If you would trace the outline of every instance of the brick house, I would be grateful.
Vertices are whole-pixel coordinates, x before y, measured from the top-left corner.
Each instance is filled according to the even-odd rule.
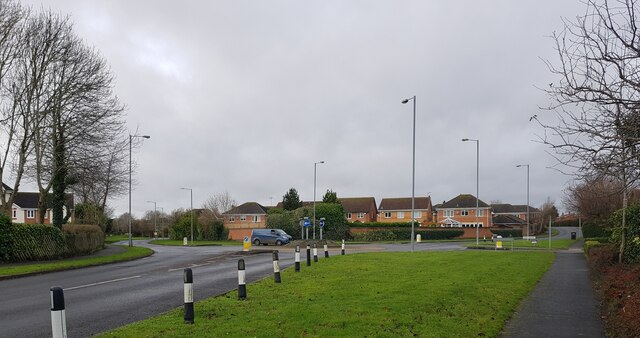
[[[493,215],[492,219],[492,223],[494,227],[498,227],[511,228],[521,229],[526,228],[526,221],[516,216],[508,214],[501,214],[497,215]]]
[[[407,198],[383,198],[378,209],[378,222],[411,222],[411,207],[412,201],[411,196]],[[415,219],[421,226],[425,226],[428,224],[433,222],[433,208],[430,195],[429,197],[415,197],[414,205]]]
[[[459,227],[463,228],[472,227],[474,228],[477,220],[480,228],[492,227],[492,215],[491,206],[480,200],[470,194],[461,194],[450,200],[436,206],[437,218],[437,224],[441,227]],[[478,203],[478,216],[476,219],[476,200]]]
[[[223,213],[223,221],[224,227],[228,229],[229,233],[229,238],[232,240],[241,240],[246,236],[251,236],[252,229],[262,228],[266,228],[267,208],[255,202],[246,202]]]
[[[522,205],[500,204],[491,204],[493,215],[509,215],[517,217],[525,221],[527,220],[527,205]],[[536,213],[537,215],[540,211],[537,208],[529,206],[529,215],[532,219]]]
[[[13,223],[20,223],[33,224],[37,223],[39,217],[38,204],[40,194],[36,192],[19,192],[15,194],[14,202],[11,209],[11,214],[10,216]],[[63,217],[67,217],[67,207],[72,216],[69,219],[69,223],[73,223],[75,219],[74,210],[74,194],[65,194],[65,208],[63,208]],[[43,222],[45,224],[51,224],[51,220],[53,215],[50,203],[44,215]],[[3,183],[3,187],[5,192],[5,198],[8,200],[13,190]]]
[[[354,198],[338,198],[345,212],[345,216],[348,222],[359,222],[363,223],[368,222],[376,222],[378,213],[376,202],[374,197],[358,197]]]

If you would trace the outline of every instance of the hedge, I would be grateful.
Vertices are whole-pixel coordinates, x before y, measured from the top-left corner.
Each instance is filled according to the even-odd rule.
[[[522,237],[522,230],[520,229],[491,229],[491,232],[496,235],[498,235],[504,237]]]
[[[373,228],[384,227],[390,227],[394,228],[405,227],[411,228],[411,221],[407,222],[359,222],[349,223],[350,228],[351,227],[369,227]],[[419,226],[420,223],[417,220],[414,224],[414,226]]]
[[[610,237],[611,233],[611,231],[606,229],[605,228],[604,226],[591,222],[584,222],[582,228],[582,233],[584,238],[601,237]]]
[[[411,239],[411,229],[395,229],[393,230],[378,230],[355,234],[353,239],[364,241],[376,241],[399,240],[407,240]],[[420,234],[423,240],[432,240],[451,239],[464,235],[464,230],[458,229],[434,230],[436,229],[417,229],[415,233]]]
[[[557,220],[553,222],[553,227],[577,227],[581,224],[580,223],[579,219],[563,219],[561,220]]]
[[[82,254],[90,253],[104,247],[104,235],[98,226],[78,225],[71,226],[67,225],[63,226],[64,232],[52,225],[36,224],[14,224],[5,216],[0,216],[0,261],[13,262],[57,259]]]

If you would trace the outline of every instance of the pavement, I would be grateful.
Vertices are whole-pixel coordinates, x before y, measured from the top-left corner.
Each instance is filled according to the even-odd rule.
[[[506,325],[501,337],[515,337],[519,338],[530,337],[605,337],[599,313],[599,304],[596,299],[589,276],[589,270],[582,250],[583,240],[577,241],[568,251],[558,251],[556,259],[551,267],[528,297],[523,302]]]

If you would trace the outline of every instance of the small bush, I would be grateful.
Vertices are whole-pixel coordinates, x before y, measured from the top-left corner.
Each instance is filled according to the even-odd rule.
[[[491,232],[496,235],[498,235],[504,237],[522,237],[522,230],[520,229],[491,229]]]
[[[582,231],[583,237],[587,238],[600,237],[608,237],[611,235],[611,231],[606,229],[603,225],[592,222],[584,222],[582,227]]]
[[[593,237],[589,238],[585,238],[585,241],[595,241],[597,242],[607,244],[605,243],[610,243],[610,238],[608,237]]]
[[[101,249],[104,248],[104,233],[99,225],[64,224],[63,227],[63,231],[65,235],[68,252],[71,255],[80,255],[92,253]]]
[[[393,231],[383,230],[378,231],[371,231],[359,233],[353,235],[353,239],[356,241],[393,241],[397,239],[396,235]]]
[[[597,245],[593,243],[588,250],[587,256],[589,263],[594,270],[599,271],[603,271],[609,267],[617,261],[618,252],[615,245],[609,244],[605,245],[601,244]]]

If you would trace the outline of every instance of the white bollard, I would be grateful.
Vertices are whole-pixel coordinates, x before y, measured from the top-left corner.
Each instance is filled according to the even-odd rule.
[[[66,320],[64,298],[63,289],[60,287],[50,287],[51,299],[51,312],[52,334],[52,338],[67,338]]]

